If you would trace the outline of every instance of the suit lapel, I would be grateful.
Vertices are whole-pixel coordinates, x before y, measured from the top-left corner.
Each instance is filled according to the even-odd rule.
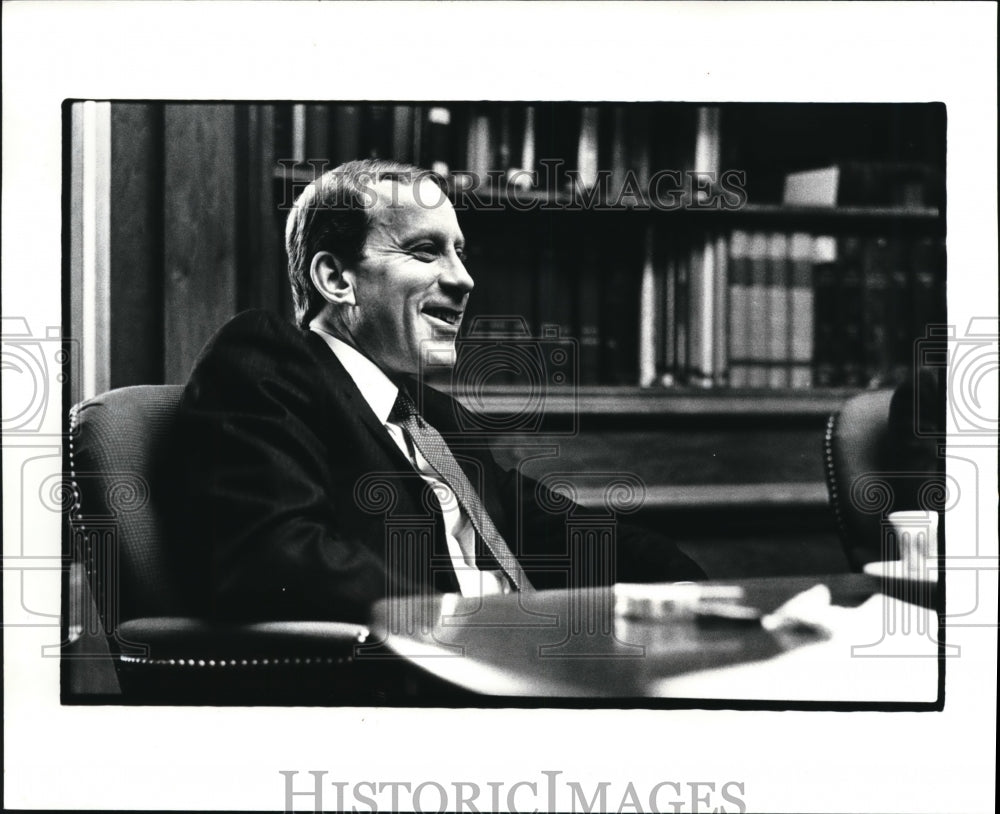
[[[372,409],[352,378],[323,339],[311,331],[305,331],[307,343],[323,374],[327,389],[333,402],[343,406],[346,414],[363,426],[368,436],[391,460],[393,469],[400,475],[401,487],[407,489],[413,507],[402,511],[417,516],[426,511],[424,499],[425,483],[419,476],[408,457],[403,453]],[[443,516],[435,498],[432,494],[429,498],[431,505],[437,506],[436,517],[437,532],[434,536],[433,553],[436,557],[450,563],[444,531]],[[450,568],[443,571],[435,568],[435,580],[438,590],[451,591],[457,590],[457,582]],[[372,471],[377,471],[378,467],[373,465]]]
[[[370,436],[393,460],[398,468],[404,472],[411,468],[409,461],[396,444],[382,423],[375,414],[352,378],[323,339],[311,331],[306,331],[306,339],[327,383],[327,388],[335,402],[345,405],[348,414],[358,419]]]

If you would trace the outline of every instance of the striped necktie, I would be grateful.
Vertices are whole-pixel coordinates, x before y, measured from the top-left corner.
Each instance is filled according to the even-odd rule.
[[[412,399],[404,388],[400,388],[389,419],[405,431],[426,460],[437,472],[454,493],[461,507],[470,520],[478,535],[516,591],[529,591],[533,589],[521,566],[490,518],[479,495],[458,463],[443,437],[420,416]]]

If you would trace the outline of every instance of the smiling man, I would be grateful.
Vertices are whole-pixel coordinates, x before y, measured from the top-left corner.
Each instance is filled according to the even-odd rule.
[[[319,298],[320,309],[308,327],[348,344],[388,376],[418,375],[421,361],[428,353],[453,356],[461,318],[474,283],[464,265],[464,239],[453,208],[431,174],[414,175],[406,171],[385,172],[358,175],[357,183],[372,183],[376,197],[369,211],[369,229],[362,251],[352,258],[327,250],[315,251],[308,261],[308,282],[303,283],[304,300]],[[301,219],[289,220],[289,237],[297,240]],[[342,172],[353,173],[354,163]]]
[[[176,516],[178,546],[185,548],[186,577],[207,611],[221,618],[366,620],[371,604],[384,597],[446,590],[475,596],[566,585],[576,567],[628,580],[699,578],[703,572],[665,538],[622,526],[612,568],[567,562],[565,512],[550,507],[566,505],[534,482],[497,466],[486,444],[462,431],[461,405],[418,380],[423,361],[453,362],[459,328],[474,282],[464,264],[464,236],[438,177],[414,167],[384,160],[353,161],[323,175],[306,188],[289,214],[285,238],[297,325],[260,310],[239,315],[220,330],[198,358],[181,402],[175,451],[182,510]]]

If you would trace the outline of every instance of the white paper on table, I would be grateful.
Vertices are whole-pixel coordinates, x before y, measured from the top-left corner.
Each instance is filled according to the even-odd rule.
[[[791,644],[790,633],[775,631],[779,641],[789,640],[789,649],[769,659],[669,677],[658,682],[652,694],[674,697],[717,698],[740,700],[860,702],[932,702],[936,701],[939,663],[937,637],[938,620],[936,612],[878,594],[854,609],[830,605],[810,608],[810,619],[802,619],[825,630],[826,639],[798,645]]]

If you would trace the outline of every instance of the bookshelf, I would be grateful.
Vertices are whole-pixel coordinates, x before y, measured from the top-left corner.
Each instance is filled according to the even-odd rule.
[[[513,315],[523,318],[534,337],[551,325],[579,348],[579,408],[672,413],[701,410],[756,413],[830,409],[854,391],[895,384],[911,364],[906,352],[926,324],[944,321],[944,113],[940,105],[749,105],[425,102],[401,104],[305,104],[272,106],[271,185],[280,220],[298,191],[323,170],[356,156],[393,156],[444,172],[470,246],[470,271],[478,282],[465,329],[475,317]],[[501,409],[518,396],[519,382],[500,376],[480,407]],[[781,189],[822,165],[818,192]],[[561,405],[564,396],[552,389],[552,402]]]
[[[261,259],[246,255],[255,289],[240,305],[290,309],[282,260],[283,218],[298,192],[318,174],[354,157],[396,157],[444,174],[469,246],[469,269],[477,284],[462,331],[468,345],[476,318],[516,315],[536,338],[547,328],[576,344],[572,386],[544,386],[546,420],[555,428],[560,460],[532,463],[526,471],[538,477],[561,468],[592,472],[630,465],[647,483],[646,508],[673,520],[691,510],[711,526],[725,509],[777,517],[797,512],[825,530],[826,498],[819,450],[826,417],[860,389],[892,386],[905,372],[925,325],[944,321],[946,202],[943,191],[945,117],[941,105],[738,105],[423,102],[264,104],[249,107],[249,185],[259,185],[262,199],[245,220]],[[507,371],[461,387],[439,385],[487,416],[516,416],[538,393],[537,385]],[[798,173],[833,167],[840,173],[841,187],[814,192],[826,200],[787,199],[786,184]],[[509,465],[546,437],[514,434],[497,456]],[[578,422],[571,438],[557,435],[571,417]],[[723,174],[734,168],[745,176],[739,184]],[[581,486],[582,503],[599,501]],[[525,170],[534,170],[533,183],[523,183]]]
[[[734,207],[658,206],[647,190],[624,196],[578,192],[562,183],[512,187],[506,172],[473,190],[483,205],[458,212],[470,244],[470,269],[477,283],[469,316],[520,314],[536,335],[541,325],[557,324],[580,348],[575,387],[547,386],[542,431],[510,433],[494,450],[499,461],[537,478],[563,471],[584,474],[576,493],[584,507],[601,510],[604,490],[588,476],[629,472],[645,483],[643,511],[632,519],[665,530],[714,575],[829,572],[845,565],[828,510],[821,454],[825,418],[868,383],[856,364],[855,383],[810,381],[809,387],[736,385],[730,380],[691,381],[687,370],[674,370],[673,382],[639,384],[643,365],[661,375],[668,343],[663,326],[681,323],[690,331],[692,308],[678,313],[676,287],[670,313],[661,276],[683,259],[689,293],[692,251],[722,239],[728,264],[721,302],[708,297],[713,341],[735,328],[729,312],[733,232],[790,238],[798,232],[868,245],[882,238],[901,247],[941,250],[946,231],[946,201],[929,182],[924,197],[905,183],[900,193],[814,205],[785,202],[783,184],[791,173],[861,162],[894,162],[944,172],[945,116],[941,105],[722,105],[713,113],[685,104],[469,103],[422,101],[402,103],[254,103],[110,102],[110,177],[107,192],[107,336],[69,335],[105,348],[110,387],[185,382],[199,350],[218,328],[241,309],[264,308],[292,316],[282,239],[287,206],[322,167],[375,152],[440,170],[484,171],[525,161],[524,134],[533,107],[535,165],[548,155],[565,159],[590,179],[609,166],[614,184],[629,170],[647,178],[662,169],[746,172],[746,200]],[[878,346],[911,347],[925,323],[944,320],[945,262],[924,256],[902,276],[885,275],[863,252],[844,296],[844,267],[826,265],[818,281],[837,297],[813,299],[834,308],[819,315],[846,323],[856,352]],[[493,417],[517,416],[538,392],[522,383],[488,378],[452,393]],[[872,292],[919,290],[923,304],[904,303],[908,320],[884,321],[882,338],[862,330],[899,299],[879,293],[866,299],[865,270],[879,269]],[[711,358],[724,369],[733,367],[732,353]],[[702,256],[701,270],[722,272]],[[65,200],[75,200],[67,171]],[[643,302],[661,303],[643,317]],[[70,326],[84,324],[71,307]],[[580,162],[581,141],[591,155]]]
[[[614,414],[622,416],[727,416],[737,415],[778,416],[827,416],[857,390],[850,388],[818,388],[774,392],[737,388],[722,388],[713,391],[691,388],[662,388],[618,386],[593,386],[574,388],[551,387],[546,390],[546,411],[553,415],[574,414],[588,416]],[[525,392],[498,385],[477,388],[474,399],[461,388],[448,387],[443,388],[468,406],[485,409],[498,413],[513,413],[524,404]]]

